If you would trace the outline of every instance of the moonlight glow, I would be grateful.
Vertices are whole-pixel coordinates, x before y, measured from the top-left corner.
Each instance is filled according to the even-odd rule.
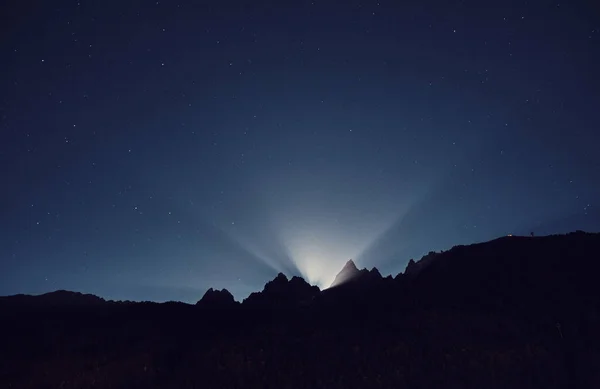
[[[279,226],[279,238],[288,249],[294,263],[304,277],[312,284],[318,285],[321,289],[328,288],[344,264],[351,258],[355,258],[375,241],[390,223],[384,224],[385,220],[389,220],[390,216],[378,215],[377,220],[375,214],[366,212],[360,221],[350,209],[343,213],[340,209],[337,217],[327,219],[320,217],[311,218],[311,213],[307,211],[297,215],[296,223],[280,221]],[[368,263],[362,263],[358,265],[367,267]]]

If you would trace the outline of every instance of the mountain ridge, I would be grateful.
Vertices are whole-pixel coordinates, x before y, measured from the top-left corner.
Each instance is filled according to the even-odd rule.
[[[239,304],[227,290],[208,289],[197,305],[180,303],[116,302],[65,291],[48,294],[40,299],[35,296],[0,297],[0,308],[4,335],[0,356],[6,363],[0,370],[0,387],[29,388],[48,387],[79,388],[144,387],[283,387],[298,388],[329,387],[338,388],[389,387],[484,387],[489,388],[528,387],[555,389],[600,386],[600,286],[596,279],[600,271],[600,234],[575,233],[546,237],[506,237],[467,246],[457,246],[429,258],[417,273],[382,277],[376,269],[352,271],[357,278],[322,291],[298,277],[279,275]]]
[[[487,273],[471,259],[470,265],[463,270],[464,258],[469,257],[469,252],[491,252],[500,247],[517,252],[528,251],[532,247],[539,249],[543,243],[560,248],[570,244],[568,241],[574,239],[597,241],[600,247],[600,233],[589,233],[578,231],[567,234],[535,237],[519,236],[504,236],[489,241],[465,245],[457,245],[446,251],[428,253],[418,261],[410,260],[404,272],[400,272],[395,276],[389,275],[384,278],[375,266],[370,270],[365,268],[359,269],[352,259],[348,260],[335,278],[330,287],[323,290],[306,282],[303,278],[295,276],[290,279],[282,273],[266,283],[262,291],[253,292],[239,303],[227,289],[220,290],[209,288],[204,295],[195,305],[200,306],[224,307],[231,306],[261,306],[272,305],[273,300],[278,300],[274,305],[296,304],[301,301],[306,302],[337,289],[358,289],[372,287],[382,287],[386,284],[394,284],[398,287],[410,285],[414,288],[422,288],[434,278],[442,285],[446,285],[443,274],[451,275],[453,271],[467,272],[476,267],[482,274]],[[0,296],[0,304],[19,305],[54,305],[73,306],[124,303],[135,304],[140,302],[106,300],[98,296],[76,292],[59,290],[38,295],[19,294],[8,296]],[[496,264],[506,260],[497,256],[489,264]],[[515,255],[507,252],[505,256]],[[578,246],[576,241],[573,245]]]

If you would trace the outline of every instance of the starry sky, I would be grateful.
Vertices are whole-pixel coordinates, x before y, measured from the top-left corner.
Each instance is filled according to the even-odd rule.
[[[409,259],[430,252],[510,234],[549,233],[600,229],[600,75],[600,14],[592,2],[380,0],[216,1],[23,1],[7,0],[0,11],[0,294],[39,293],[62,289],[93,293],[108,299],[196,302],[208,287],[227,288],[240,300],[282,271],[288,276],[301,275],[315,285],[327,286],[350,257],[361,267],[377,266],[384,275],[403,271]]]

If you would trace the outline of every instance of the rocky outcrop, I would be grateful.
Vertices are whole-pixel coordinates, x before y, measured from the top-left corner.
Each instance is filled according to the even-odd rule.
[[[237,304],[233,296],[227,289],[217,290],[209,288],[202,298],[195,304],[198,306],[213,308],[224,308],[231,307]]]
[[[311,300],[319,294],[320,290],[317,286],[313,286],[307,283],[303,278],[295,276],[288,280],[288,279],[283,273],[279,273],[273,280],[267,282],[262,292],[257,292],[253,293],[243,301],[243,306],[258,306],[267,307],[282,306],[289,305],[294,306]]]
[[[365,268],[360,270],[357,268],[353,260],[348,260],[340,272],[338,273],[330,287],[331,288],[339,287],[345,284],[360,282],[375,282],[379,281],[383,278],[381,274],[378,269],[374,267],[370,271]]]

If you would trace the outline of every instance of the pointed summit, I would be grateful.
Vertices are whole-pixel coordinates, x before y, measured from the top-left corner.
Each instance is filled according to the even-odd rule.
[[[383,278],[381,274],[377,268],[375,267],[373,267],[369,272],[370,277],[375,279],[379,279]]]
[[[335,287],[352,280],[359,276],[360,272],[351,258],[346,263],[340,272],[338,273],[330,287]]]
[[[358,272],[358,268],[357,267],[352,259],[349,259],[344,266],[342,270],[343,273],[345,271]]]

